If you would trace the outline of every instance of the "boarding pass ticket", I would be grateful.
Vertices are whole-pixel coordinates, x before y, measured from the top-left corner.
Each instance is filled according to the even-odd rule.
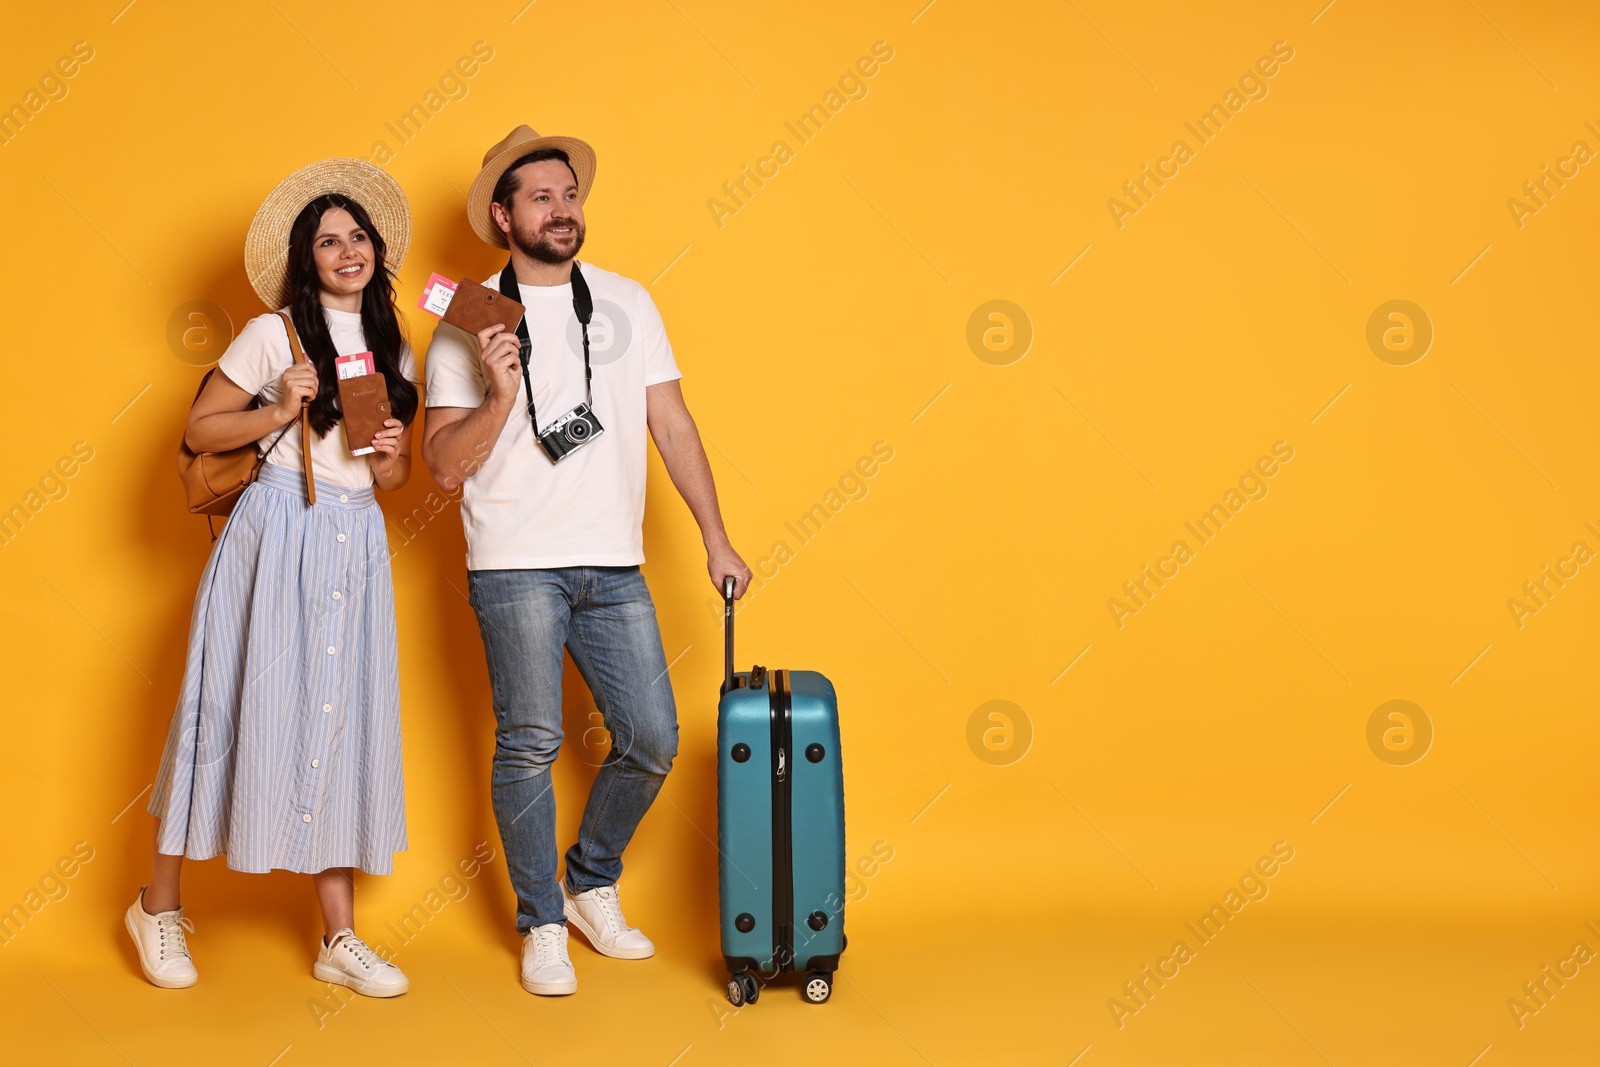
[[[375,363],[373,354],[369,352],[362,352],[336,358],[335,362],[337,379],[341,380],[364,376],[375,372]]]
[[[457,283],[448,279],[437,273],[432,273],[423,292],[419,307],[437,316],[442,316],[449,305],[457,289]]]

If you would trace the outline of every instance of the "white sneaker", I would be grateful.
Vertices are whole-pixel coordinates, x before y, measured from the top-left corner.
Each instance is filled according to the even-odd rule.
[[[144,910],[143,902],[145,887],[141,887],[138,897],[125,915],[125,925],[136,946],[142,971],[148,980],[157,987],[174,989],[191,987],[197,983],[197,971],[187,948],[185,934],[194,930],[192,921],[183,917],[181,908],[152,915]]]
[[[335,932],[332,947],[325,940],[321,945],[318,959],[313,968],[314,976],[321,981],[348,987],[362,995],[379,998],[395,997],[409,990],[409,980],[397,966],[382,959],[348,927]]]
[[[521,982],[525,990],[536,995],[568,995],[576,992],[577,982],[574,969],[568,954],[568,932],[563,924],[551,923],[530,929],[525,935],[521,963]]]
[[[563,878],[561,885],[564,902],[564,912],[569,922],[583,932],[595,950],[610,957],[622,959],[642,959],[652,957],[656,948],[649,938],[640,931],[627,925],[621,910],[617,885],[604,886],[578,894],[571,894]]]

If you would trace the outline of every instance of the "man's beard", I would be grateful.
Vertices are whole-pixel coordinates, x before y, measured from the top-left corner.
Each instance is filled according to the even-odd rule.
[[[513,244],[528,257],[547,264],[558,265],[572,260],[582,248],[586,234],[585,226],[573,220],[567,220],[566,224],[574,228],[573,242],[569,251],[563,251],[548,232],[541,232],[535,240],[531,234],[514,225],[510,236]],[[557,224],[551,223],[546,226],[547,230]]]

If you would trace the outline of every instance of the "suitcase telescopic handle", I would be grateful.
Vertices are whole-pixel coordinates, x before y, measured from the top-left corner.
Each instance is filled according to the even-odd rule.
[[[725,675],[723,689],[724,694],[734,688],[734,595],[737,583],[737,576],[729,575],[723,578],[723,592],[725,604],[724,622],[725,626]]]

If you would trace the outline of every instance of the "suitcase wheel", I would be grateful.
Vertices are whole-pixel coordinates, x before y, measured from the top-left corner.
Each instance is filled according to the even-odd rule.
[[[754,976],[747,972],[740,972],[730,976],[726,986],[726,995],[728,1000],[737,1007],[747,1004],[753,1004],[759,999],[760,985]]]
[[[803,996],[809,1003],[818,1004],[826,1002],[831,995],[832,979],[831,974],[827,973],[814,971],[807,975],[803,987]]]

